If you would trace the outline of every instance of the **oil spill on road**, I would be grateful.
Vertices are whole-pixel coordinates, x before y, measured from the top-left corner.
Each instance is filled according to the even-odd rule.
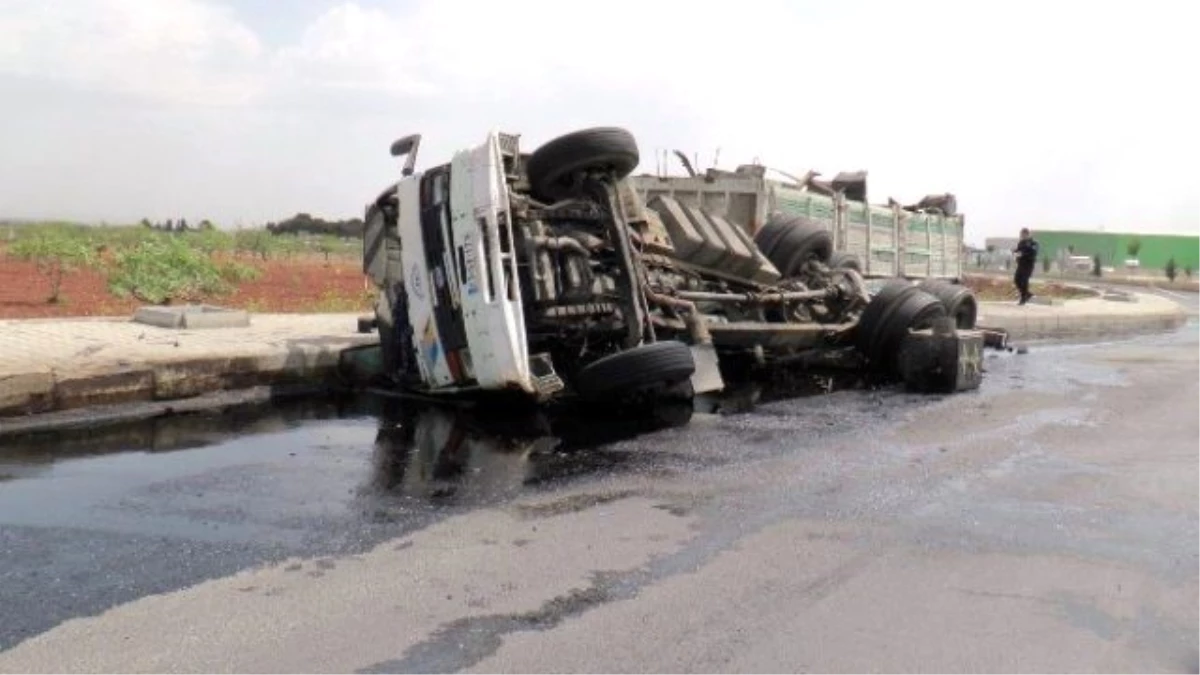
[[[789,517],[846,518],[886,514],[917,506],[942,479],[925,466],[899,485],[885,480],[888,468],[915,453],[881,451],[877,443],[901,425],[934,412],[946,419],[967,410],[1007,417],[1013,409],[989,411],[986,406],[1020,390],[1036,398],[1125,385],[1129,380],[1111,365],[1087,362],[1090,347],[1041,346],[1024,356],[1004,354],[988,360],[989,376],[982,391],[947,397],[908,394],[898,389],[856,390],[836,381],[816,381],[791,391],[745,391],[744,414],[695,416],[688,427],[661,429],[664,419],[680,419],[679,411],[653,419],[599,418],[496,409],[470,411],[402,405],[383,399],[312,400],[281,406],[229,409],[218,415],[165,418],[146,424],[96,430],[84,435],[47,437],[0,449],[0,635],[0,650],[73,617],[97,614],[112,606],[293,557],[314,558],[351,556],[469,510],[502,505],[524,494],[553,494],[565,486],[604,483],[594,494],[624,494],[620,477],[669,478],[715,469],[732,491],[752,485],[753,499],[718,499],[690,506],[706,519],[704,536],[643,572],[603,581],[603,595],[584,595],[530,624],[528,617],[492,617],[494,623],[449,629],[483,628],[486,640],[592,606],[583,600],[627,597],[645,584],[695,568],[759,528]],[[432,670],[442,667],[428,652],[399,657]],[[1047,412],[1024,419],[1033,425],[1065,422]],[[953,457],[964,449],[930,434]],[[1144,345],[1180,345],[1175,338],[1152,338]],[[307,564],[301,574],[322,571]],[[780,466],[791,472],[780,482]],[[790,396],[820,394],[800,401]]]
[[[83,433],[42,434],[0,447],[0,628],[0,651],[73,617],[92,615],[147,595],[163,593],[291,557],[315,558],[353,555],[465,511],[502,504],[526,492],[552,492],[575,481],[603,475],[658,474],[696,467],[684,460],[677,469],[670,454],[655,453],[653,436],[640,436],[662,426],[663,417],[590,420],[500,409],[468,412],[368,397],[360,399],[317,399],[270,406],[254,405],[99,428]]]
[[[552,629],[567,618],[579,615],[603,603],[633,597],[632,589],[622,589],[609,574],[596,574],[592,585],[552,598],[536,610],[519,614],[493,615],[465,618],[444,626],[428,639],[413,646],[401,658],[378,663],[356,671],[363,674],[424,672],[433,673],[452,673],[473,666],[494,653],[501,647],[505,635],[519,631]]]

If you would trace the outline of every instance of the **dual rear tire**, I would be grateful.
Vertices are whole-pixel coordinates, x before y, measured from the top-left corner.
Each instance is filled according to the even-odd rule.
[[[901,346],[909,331],[930,328],[936,320],[947,316],[947,309],[941,300],[902,279],[895,279],[890,281],[873,297],[860,318],[856,336],[856,347],[867,360],[872,370],[880,373],[895,374],[898,368],[897,356]]]
[[[754,237],[755,244],[780,273],[784,278],[796,276],[811,259],[827,264],[833,254],[831,233],[818,223],[804,216],[789,216],[775,215],[770,218]]]
[[[903,340],[910,330],[919,330],[931,327],[936,319],[947,317],[953,318],[957,330],[975,329],[979,306],[972,291],[967,287],[938,279],[925,279],[915,286],[903,278],[895,278],[888,281],[873,298],[861,315],[857,330],[856,346],[875,370],[895,373],[897,367],[896,358]]]
[[[972,290],[960,284],[955,284],[939,279],[925,279],[917,286],[922,290],[938,298],[946,308],[949,315],[955,320],[956,328],[967,330],[975,328],[978,314],[978,305]]]

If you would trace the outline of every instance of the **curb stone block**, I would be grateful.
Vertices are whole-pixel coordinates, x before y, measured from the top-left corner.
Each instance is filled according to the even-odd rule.
[[[37,372],[0,375],[0,414],[31,414],[49,411],[53,408],[55,380],[52,371],[47,369]]]
[[[214,364],[212,359],[198,359],[159,365],[154,366],[154,379],[153,398],[157,400],[187,398],[220,388],[223,375],[220,363]]]
[[[199,358],[183,361],[159,364],[154,367],[153,398],[157,400],[188,398],[213,391],[244,388],[261,385],[296,382],[323,376],[334,370],[339,362],[338,354],[325,351],[309,354],[294,351],[286,354],[279,353],[256,356]]]
[[[208,305],[154,306],[142,306],[135,313],[133,322],[168,329],[181,329],[185,330],[246,327],[250,325],[249,313],[243,310],[229,309]]]
[[[61,409],[97,405],[121,403],[149,398],[154,388],[154,373],[151,369],[141,368],[82,374],[60,375],[54,386],[54,408]]]

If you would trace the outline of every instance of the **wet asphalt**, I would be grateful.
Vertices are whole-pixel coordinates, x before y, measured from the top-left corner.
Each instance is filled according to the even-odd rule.
[[[353,671],[368,672],[709,670],[1107,670],[1197,672],[1197,378],[1195,300],[1185,298],[1194,316],[1178,333],[1107,343],[1034,345],[1029,354],[991,353],[982,391],[950,397],[854,390],[772,401],[736,415],[694,414],[688,426],[655,429],[627,420],[414,407],[375,398],[250,407],[0,446],[0,671],[135,669]],[[202,628],[236,619],[290,626],[241,648]],[[372,594],[342,613],[332,608],[370,581],[379,595],[396,594],[385,620],[372,620]],[[201,630],[201,642],[181,642],[158,612],[189,616],[178,631]],[[153,640],[165,630],[170,654],[104,640]],[[235,593],[213,600],[221,585],[245,578]],[[312,656],[287,645],[325,641]]]

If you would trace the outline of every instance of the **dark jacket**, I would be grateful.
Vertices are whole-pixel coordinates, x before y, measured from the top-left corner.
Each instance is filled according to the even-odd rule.
[[[1039,244],[1032,238],[1019,241],[1017,247],[1014,251],[1018,267],[1023,268],[1033,268],[1036,262],[1039,250]]]

